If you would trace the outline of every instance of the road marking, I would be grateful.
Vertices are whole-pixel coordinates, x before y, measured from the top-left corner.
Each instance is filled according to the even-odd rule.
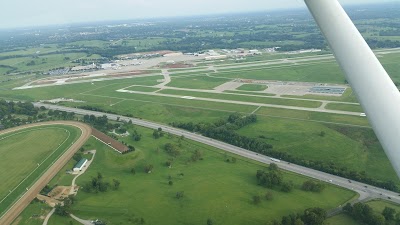
[[[255,114],[262,106],[260,105],[259,107],[254,110],[251,114]]]

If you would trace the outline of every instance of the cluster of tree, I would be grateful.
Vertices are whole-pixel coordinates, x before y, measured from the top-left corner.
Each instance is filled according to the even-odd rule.
[[[190,122],[186,123],[180,122],[172,122],[170,125],[193,132],[198,132],[207,137],[223,141],[230,144],[256,152],[268,156],[283,160],[310,168],[358,181],[393,191],[398,191],[397,185],[391,180],[384,181],[375,179],[368,177],[364,171],[360,171],[350,170],[345,167],[336,165],[336,162],[326,162],[318,160],[313,160],[300,157],[295,157],[288,153],[274,150],[272,145],[265,142],[266,138],[265,137],[257,139],[255,138],[251,138],[237,134],[235,130],[242,128],[237,124],[241,124],[240,122],[236,123],[236,121],[257,121],[253,119],[248,119],[240,117],[240,120],[233,119],[239,117],[237,115],[230,115],[231,121],[225,120],[220,120],[214,123],[196,123]]]
[[[41,120],[47,117],[44,113],[39,114],[39,109],[35,108],[32,103],[26,102],[11,102],[0,100],[0,129],[5,129],[13,127],[22,125],[28,123],[32,123],[36,121]],[[17,115],[21,115],[28,116],[25,118],[21,118]]]
[[[257,121],[257,116],[254,114],[248,116],[244,116],[244,118],[241,114],[237,113],[236,113],[229,115],[229,116],[227,120],[230,123],[235,125],[239,128],[241,128],[247,125],[252,123],[256,123]]]
[[[194,162],[199,161],[197,160],[201,160],[203,159],[202,156],[202,152],[201,154],[200,150],[196,149],[193,153],[191,157],[191,161]]]
[[[101,173],[98,172],[97,176],[96,177],[92,177],[91,181],[87,182],[83,185],[83,191],[87,192],[88,193],[93,193],[106,192],[112,188],[114,190],[118,190],[120,186],[120,181],[115,179],[114,178],[112,184],[109,182],[104,180],[104,179]]]
[[[324,209],[320,208],[310,208],[305,210],[303,214],[292,214],[287,216],[283,216],[281,220],[282,221],[275,220],[269,223],[269,224],[274,225],[323,225],[327,217],[326,211]]]
[[[113,129],[114,127],[114,125],[113,124],[108,122],[108,119],[106,115],[100,116],[102,117],[97,117],[93,115],[84,115],[83,120],[83,122],[87,123],[99,130],[103,132],[106,132]]]
[[[136,141],[140,141],[142,137],[143,136],[136,131],[138,130],[134,130],[132,134],[132,140]]]
[[[81,152],[77,152],[72,156],[74,157],[72,157],[74,161],[79,162],[83,157],[83,153]]]
[[[13,101],[8,102],[4,100],[0,100],[0,119],[2,119],[6,116],[13,114],[15,114],[31,116],[37,115],[39,110],[33,106],[33,104],[29,102],[11,102]]]
[[[268,171],[257,170],[256,174],[256,178],[259,185],[269,188],[279,187],[281,191],[286,192],[291,192],[293,188],[293,184],[291,181],[287,182],[283,182],[283,176],[278,167],[276,164],[273,163],[269,165]]]
[[[144,166],[144,172],[147,173],[151,173],[154,167],[152,164],[148,164]]]
[[[194,132],[198,132],[207,137],[223,141],[230,144],[247,149],[264,154],[267,154],[272,147],[272,145],[258,139],[254,138],[250,138],[239,134],[234,131],[239,129],[249,124],[257,121],[256,115],[245,116],[243,117],[236,114],[231,114],[227,120],[220,120],[214,123],[197,123],[197,124],[190,122],[189,123],[175,122],[171,123],[172,126],[180,128]]]
[[[73,120],[75,116],[75,113],[73,112],[68,112],[57,110],[48,110],[48,116],[49,116],[55,119],[68,120]]]
[[[75,203],[75,199],[74,195],[69,195],[68,197],[64,199],[62,204],[60,203],[55,206],[55,212],[53,212],[57,215],[65,217],[69,216],[71,210],[71,206]]]
[[[304,182],[302,186],[302,190],[312,192],[322,192],[325,187],[325,185],[323,183],[314,181],[315,180],[308,180]]]
[[[177,192],[175,196],[177,199],[180,199],[184,197],[184,191],[179,191],[181,192]]]
[[[375,49],[376,48],[396,48],[400,47],[400,41],[395,40],[383,40],[375,38],[368,38],[366,40],[370,47]]]
[[[163,133],[162,128],[159,128],[153,131],[153,136],[156,140],[157,139],[164,136],[164,131]]]
[[[347,205],[343,207],[344,211],[354,219],[364,224],[369,225],[380,225],[391,224],[395,223],[396,224],[400,224],[400,213],[395,213],[397,212],[393,208],[387,207],[380,213],[374,212],[372,208],[368,205],[363,203],[356,203],[352,206],[349,202]]]
[[[175,157],[176,157],[180,155],[180,151],[178,147],[174,144],[170,143],[166,143],[164,147],[164,149],[170,156]],[[201,158],[201,155],[200,156]]]

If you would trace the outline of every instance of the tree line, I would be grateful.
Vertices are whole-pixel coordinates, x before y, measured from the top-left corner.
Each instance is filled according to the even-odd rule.
[[[365,225],[375,225],[400,224],[400,212],[397,213],[395,209],[389,207],[385,207],[383,211],[380,213],[376,212],[367,204],[359,202],[352,205],[350,203],[346,204],[343,208],[344,212],[355,220]]]
[[[239,134],[235,131],[243,127],[252,123],[256,123],[257,119],[256,115],[244,116],[237,113],[231,115],[226,119],[221,119],[213,123],[206,123],[202,122],[198,123],[188,122],[173,122],[169,125],[179,128],[194,132],[200,133],[204,136],[212,138],[243,148],[268,156],[283,160],[310,168],[346,178],[358,181],[393,191],[397,191],[399,190],[396,184],[392,180],[380,181],[382,180],[377,180],[368,176],[365,171],[360,171],[350,170],[346,167],[336,165],[335,162],[323,162],[325,161],[307,159],[293,156],[288,153],[274,150],[272,145],[262,140],[263,139],[267,139],[263,134],[262,138],[252,138],[245,136]]]

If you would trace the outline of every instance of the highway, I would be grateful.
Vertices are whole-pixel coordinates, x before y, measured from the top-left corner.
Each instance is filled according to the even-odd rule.
[[[329,174],[312,169],[297,165],[280,160],[279,162],[273,161],[270,157],[258,154],[254,152],[241,148],[216,140],[197,134],[179,129],[160,124],[139,119],[112,114],[80,109],[41,103],[34,103],[35,108],[43,106],[48,109],[65,111],[68,112],[73,112],[80,115],[90,115],[101,116],[106,115],[109,119],[114,120],[127,121],[131,120],[133,124],[152,129],[162,128],[166,132],[179,136],[183,136],[188,139],[208,145],[249,159],[268,164],[275,163],[282,169],[299,174],[345,188],[356,192],[360,195],[358,199],[359,201],[363,201],[380,198],[395,203],[400,204],[400,194],[380,188],[371,186],[370,185],[350,180],[337,176]]]

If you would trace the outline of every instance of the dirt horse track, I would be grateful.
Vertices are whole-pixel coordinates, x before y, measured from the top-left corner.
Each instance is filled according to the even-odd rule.
[[[30,203],[36,196],[50,181],[62,168],[72,157],[87,140],[88,140],[92,133],[92,128],[85,124],[77,122],[69,121],[53,121],[51,122],[47,122],[31,124],[5,130],[0,132],[0,135],[16,131],[33,127],[53,125],[65,125],[72,126],[76,127],[80,129],[82,133],[76,142],[74,142],[70,148],[45,172],[21,198],[0,218],[0,225],[8,225],[12,223],[18,216]]]

